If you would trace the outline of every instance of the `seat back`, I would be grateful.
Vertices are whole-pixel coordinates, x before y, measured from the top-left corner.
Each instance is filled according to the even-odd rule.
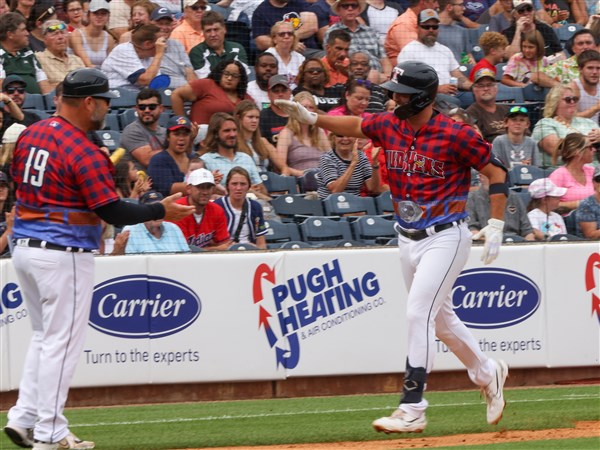
[[[265,223],[267,230],[265,237],[267,243],[271,248],[271,244],[276,244],[276,248],[284,242],[297,241],[301,240],[299,229],[297,223],[285,223],[275,220],[271,221],[266,221]]]
[[[377,210],[377,214],[383,215],[386,214],[394,214],[395,211],[390,191],[386,191],[375,197],[375,199]]]
[[[232,245],[231,245],[228,250],[233,251],[258,250],[260,249],[253,244],[249,243],[236,243]]]
[[[550,241],[556,242],[557,241],[583,241],[584,239],[578,236],[571,234],[556,234],[550,238]]]
[[[344,221],[336,221],[326,217],[309,217],[299,225],[303,240],[314,245],[330,247],[335,247],[341,241],[352,241],[352,235],[349,222]]]
[[[120,147],[121,134],[117,131],[111,130],[100,130],[95,132],[98,137],[98,139],[102,142],[103,146],[108,148],[111,153]]]
[[[574,210],[565,216],[563,216],[563,219],[565,223],[567,234],[573,235],[577,236],[577,219],[576,210]]]
[[[323,216],[324,214],[323,206],[320,200],[311,200],[307,199],[302,195],[294,195],[288,194],[276,197],[271,202],[272,205],[276,214],[283,218],[292,218],[296,216]]]
[[[323,203],[326,215],[337,216],[349,216],[372,215],[376,215],[377,213],[374,199],[371,197],[360,197],[355,195],[344,193],[338,193],[336,194],[331,194],[323,200]]]
[[[511,87],[498,83],[498,91],[496,99],[496,103],[523,103],[525,102],[522,88],[518,87]]]
[[[122,110],[130,108],[136,105],[137,92],[136,91],[124,88],[118,88],[110,90],[118,94],[118,98],[111,99],[110,106],[111,110]]]
[[[299,181],[300,191],[304,193],[312,191],[317,191],[318,187],[319,169],[315,168],[316,169],[309,169],[305,171],[298,181]]]
[[[32,109],[44,111],[46,110],[46,105],[42,94],[33,94],[27,93],[23,102],[22,109]]]
[[[274,172],[267,171],[260,174],[263,183],[270,194],[274,195],[291,194],[298,194],[297,182],[295,177],[289,176],[285,176],[274,173]]]
[[[372,245],[385,242],[377,238],[387,238],[392,239],[396,237],[396,233],[394,229],[394,221],[377,216],[361,216],[351,223],[355,239],[366,244]]]
[[[514,185],[519,186],[528,185],[535,180],[540,178],[544,178],[545,174],[544,170],[536,166],[526,165],[519,165],[519,164],[512,167],[509,172],[509,176],[510,180]]]

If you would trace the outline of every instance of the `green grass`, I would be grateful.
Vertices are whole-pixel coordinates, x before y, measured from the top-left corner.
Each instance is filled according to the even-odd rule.
[[[95,440],[98,449],[112,449],[141,450],[244,445],[376,440],[399,438],[376,433],[370,427],[371,420],[390,413],[397,405],[398,395],[353,396],[216,402],[82,409],[69,409],[67,413],[72,431],[86,439]],[[500,426],[489,426],[485,420],[485,404],[478,391],[446,392],[429,392],[426,396],[430,404],[427,414],[429,425],[421,437],[503,430],[523,430],[572,427],[575,422],[585,420],[600,420],[600,386],[570,386],[557,388],[513,389],[505,392],[508,405]],[[15,448],[3,434],[0,438],[0,450]],[[581,440],[581,445],[572,445],[562,448],[588,448],[588,440]],[[3,413],[0,418],[4,424],[7,416]],[[544,448],[557,448],[546,444]]]
[[[598,450],[600,447],[600,438],[579,438],[581,439],[558,440],[550,440],[504,443],[500,444],[476,445],[465,447],[469,450],[534,450],[538,449],[549,450]],[[435,450],[456,450],[460,447],[435,447]]]

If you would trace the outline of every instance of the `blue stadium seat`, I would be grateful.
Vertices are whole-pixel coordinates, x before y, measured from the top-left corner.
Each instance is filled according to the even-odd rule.
[[[116,92],[120,95],[116,98],[111,100],[110,106],[111,110],[123,110],[135,106],[136,102],[137,92],[133,90],[122,88],[117,88],[110,91]]]
[[[526,242],[526,240],[522,237],[518,235],[514,234],[504,234],[503,237],[503,243],[511,244],[512,243],[519,243]]]
[[[125,129],[126,126],[138,119],[137,110],[134,108],[129,108],[118,114],[118,118],[121,130]]]
[[[46,105],[43,96],[40,94],[34,94],[26,93],[22,108],[23,109],[31,110],[32,109],[44,111],[46,110]]]
[[[556,234],[550,238],[550,241],[554,242],[559,241],[582,241],[585,239],[583,238],[575,235],[569,234]]]
[[[496,103],[513,103],[520,104],[525,102],[523,94],[523,89],[519,87],[510,87],[500,83],[498,83],[498,91],[496,99]]]
[[[536,166],[526,165],[514,165],[509,171],[509,179],[513,185],[518,186],[528,185],[535,180],[546,176],[544,169],[540,168]]]
[[[302,241],[290,241],[282,243],[279,247],[273,247],[271,248],[289,249],[310,248],[314,248],[313,246],[306,242]]]
[[[280,248],[282,243],[301,240],[299,229],[297,223],[283,223],[276,220],[272,221],[266,221],[265,223],[267,227],[267,232],[265,236],[268,248]]]
[[[350,225],[347,221],[336,221],[326,217],[308,217],[305,221],[300,224],[300,230],[302,235],[303,241],[310,243],[314,246],[325,247],[335,247],[342,241],[352,241],[352,235]]]
[[[323,200],[323,207],[324,205],[326,215],[333,216],[349,216],[372,215],[376,215],[377,213],[374,199],[371,197],[361,197],[346,193],[337,193],[335,194],[331,194]]]
[[[566,44],[572,37],[577,31],[584,28],[582,25],[575,23],[571,23],[557,28],[553,28],[553,29],[561,44],[565,49]]]
[[[377,210],[377,214],[381,215],[390,214],[394,214],[395,212],[393,203],[390,191],[386,191],[378,195],[375,199]]]
[[[233,251],[257,250],[261,250],[258,247],[251,243],[236,243],[232,245],[231,245],[228,250]]]
[[[318,187],[319,168],[314,168],[316,169],[311,169],[305,170],[302,176],[298,180],[299,186],[302,193],[313,191],[317,191]]]
[[[285,176],[267,171],[260,174],[262,180],[268,192],[273,195],[292,194],[297,194],[298,190],[296,178],[291,176]]]
[[[273,199],[271,203],[274,209],[275,213],[285,220],[286,219],[292,220],[295,216],[321,216],[325,215],[322,203],[320,200],[311,200],[307,199],[302,195],[292,195],[288,194],[279,196]]]
[[[53,112],[56,110],[56,106],[54,102],[55,91],[54,90],[50,92],[42,95],[44,103],[44,110],[51,112]]]
[[[120,143],[121,135],[119,131],[109,130],[100,130],[95,132],[101,142],[102,142],[103,146],[107,147],[111,153],[120,147]]]
[[[379,216],[361,216],[351,223],[355,239],[369,245],[373,245],[386,242],[398,236],[394,229],[394,221],[383,218]],[[388,238],[383,240],[379,238]]]

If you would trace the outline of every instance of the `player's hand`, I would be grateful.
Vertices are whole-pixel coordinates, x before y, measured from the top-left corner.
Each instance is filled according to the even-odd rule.
[[[195,209],[194,206],[179,204],[175,202],[183,195],[181,193],[177,193],[164,198],[161,202],[165,210],[165,215],[163,218],[164,220],[171,221],[175,222],[193,213]]]
[[[504,221],[492,218],[488,220],[488,225],[483,228],[476,234],[471,237],[475,240],[485,237],[484,250],[481,259],[485,264],[489,264],[497,258],[500,248],[502,242],[504,226]]]
[[[301,123],[312,125],[316,123],[318,114],[313,112],[308,111],[305,107],[298,103],[294,101],[278,99],[274,101],[277,106],[282,109],[285,113],[299,121]]]

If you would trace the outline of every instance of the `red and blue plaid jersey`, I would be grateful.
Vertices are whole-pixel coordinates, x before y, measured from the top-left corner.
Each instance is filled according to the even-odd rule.
[[[414,131],[406,120],[400,120],[392,112],[373,115],[362,120],[362,132],[372,140],[374,145],[384,148],[391,192],[394,202],[405,201],[412,201],[420,205],[424,213],[420,220],[409,223],[397,218],[398,222],[403,228],[416,229],[424,229],[433,225],[451,222],[466,217],[466,202],[470,186],[470,168],[481,170],[491,159],[491,147],[468,125],[456,122],[442,114],[435,114],[421,129]]]
[[[97,248],[100,237],[100,219],[92,211],[97,208],[118,200],[113,178],[114,167],[107,155],[89,141],[85,133],[61,117],[54,117],[32,124],[21,135],[15,148],[11,171],[17,187],[17,208],[14,227],[14,238],[25,237],[35,238],[60,245],[78,247],[90,249]]]

